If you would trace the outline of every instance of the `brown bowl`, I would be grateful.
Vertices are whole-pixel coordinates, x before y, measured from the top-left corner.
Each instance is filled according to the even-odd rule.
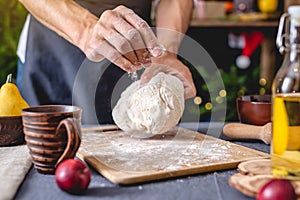
[[[22,117],[20,116],[2,116],[4,117],[0,117],[0,145],[1,147],[6,146],[10,146],[23,144],[25,143],[23,129],[22,121]]]
[[[236,99],[236,101],[237,111],[240,122],[248,124],[261,126],[271,121],[271,95],[249,95],[245,96],[241,96]]]

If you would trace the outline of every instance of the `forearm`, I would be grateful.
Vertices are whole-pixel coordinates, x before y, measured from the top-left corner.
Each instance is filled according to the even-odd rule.
[[[50,29],[54,31],[61,36],[82,50],[84,50],[85,41],[88,35],[92,28],[97,22],[98,18],[92,14],[87,10],[80,6],[72,0],[21,0],[19,1],[25,6],[27,10],[43,24]]]
[[[178,48],[180,44],[182,37],[182,33],[184,34],[187,30],[189,26],[190,22],[191,15],[193,8],[193,0],[160,0],[157,6],[156,11],[156,27],[158,28],[157,35],[160,42],[166,47],[169,52],[177,53]],[[167,29],[171,29],[173,31],[167,31]]]

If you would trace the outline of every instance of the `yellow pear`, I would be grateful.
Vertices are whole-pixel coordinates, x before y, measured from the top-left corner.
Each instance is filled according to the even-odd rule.
[[[29,107],[29,106],[25,100],[24,100],[15,84],[11,82],[11,78],[12,74],[8,75],[6,83],[2,85],[1,89],[0,90],[0,116],[21,116],[21,112],[23,108],[25,108]]]

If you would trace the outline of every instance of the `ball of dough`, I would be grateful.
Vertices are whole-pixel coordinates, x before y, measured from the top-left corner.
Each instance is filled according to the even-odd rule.
[[[170,75],[161,72],[155,76],[144,86],[140,88],[139,85],[139,80],[133,83],[122,93],[120,98],[112,112],[113,119],[117,126],[127,133],[140,134],[144,133],[151,134],[161,134],[167,131],[178,123],[183,114],[184,108],[184,87],[181,81],[177,77]]]

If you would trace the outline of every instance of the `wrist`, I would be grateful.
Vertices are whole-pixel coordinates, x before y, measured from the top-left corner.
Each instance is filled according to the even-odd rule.
[[[157,31],[157,37],[160,43],[166,50],[167,51],[171,53],[177,54],[178,50],[179,47],[183,36],[183,34],[174,30],[161,28],[158,28]]]
[[[160,42],[160,43],[165,49],[165,50],[167,53],[177,55],[179,46],[180,44],[179,45],[177,41],[171,41],[169,42]]]
[[[89,47],[89,42],[92,37],[94,31],[94,27],[95,27],[98,21],[98,19],[96,16],[90,15],[87,18],[89,19],[85,21],[83,25],[84,26],[81,32],[79,31],[80,34],[78,35],[77,40],[78,41],[74,42],[85,54],[86,52]]]
[[[151,62],[154,63],[165,63],[165,61],[169,60],[170,59],[177,59],[177,54],[169,51],[168,50],[164,52],[164,54],[158,57],[151,57]],[[164,61],[164,62],[160,62],[163,61]]]

